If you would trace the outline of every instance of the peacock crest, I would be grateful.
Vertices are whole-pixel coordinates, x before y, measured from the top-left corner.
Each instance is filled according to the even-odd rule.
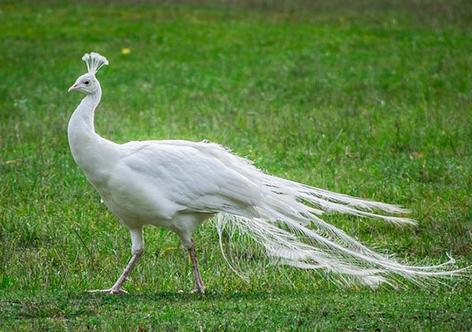
[[[89,73],[95,75],[98,71],[103,65],[108,65],[109,63],[107,59],[103,56],[95,52],[90,52],[92,53],[86,53],[82,58],[82,60],[86,63],[87,69]]]

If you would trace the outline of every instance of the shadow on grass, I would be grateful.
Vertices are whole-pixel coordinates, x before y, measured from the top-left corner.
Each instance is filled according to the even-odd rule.
[[[83,292],[79,294],[70,294],[69,299],[74,300],[87,299],[91,300],[102,299],[107,299],[119,302],[124,302],[140,300],[143,301],[154,301],[158,302],[163,301],[175,302],[204,301],[211,301],[234,300],[244,299],[253,300],[266,300],[275,297],[293,296],[298,293],[288,290],[281,290],[279,291],[264,292],[262,291],[250,291],[246,292],[242,291],[228,292],[216,292],[208,291],[203,295],[197,293],[185,292],[161,292],[149,293],[117,295],[97,294],[92,294],[87,292]],[[303,295],[316,295],[317,291],[315,290],[312,292],[303,292]]]
[[[293,292],[285,291],[278,292],[209,292],[204,295],[194,293],[166,292],[118,295],[96,294],[86,292],[74,293],[58,293],[24,299],[16,299],[0,300],[0,310],[4,319],[9,320],[36,319],[72,319],[80,317],[97,316],[110,310],[121,310],[125,308],[153,306],[160,307],[166,306],[179,307],[193,307],[199,307],[223,302],[227,303],[244,301],[251,302],[266,302],[273,298],[294,297]],[[305,292],[304,296],[310,295]]]

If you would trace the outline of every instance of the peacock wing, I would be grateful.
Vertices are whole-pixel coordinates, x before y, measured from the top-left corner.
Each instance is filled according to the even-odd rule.
[[[257,185],[230,167],[214,155],[198,149],[193,146],[194,142],[185,145],[182,141],[147,141],[143,142],[132,142],[122,145],[126,151],[123,161],[130,170],[139,175],[143,183],[151,184],[158,190],[163,192],[162,196],[180,206],[187,211],[216,213],[221,212],[234,213],[240,215],[248,215],[252,208],[260,199],[260,191]]]

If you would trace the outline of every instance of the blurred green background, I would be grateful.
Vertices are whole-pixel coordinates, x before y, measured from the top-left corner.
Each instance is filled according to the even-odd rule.
[[[375,221],[332,215],[328,220],[372,247],[412,264],[439,263],[451,253],[461,267],[472,264],[472,93],[472,3],[468,1],[314,1],[134,1],[31,2],[1,1],[0,8],[0,330],[343,330],[472,330],[472,291],[469,278],[425,291],[411,285],[399,290],[383,287],[377,290],[340,288],[329,282],[329,276],[286,268],[263,268],[255,259],[250,284],[243,281],[230,270],[221,257],[213,224],[207,223],[196,235],[203,277],[210,292],[203,298],[190,293],[193,278],[187,255],[174,234],[155,228],[146,229],[146,254],[125,287],[131,294],[125,297],[91,296],[85,290],[111,286],[130,257],[129,232],[109,213],[70,156],[66,135],[68,119],[82,97],[65,91],[86,68],[80,58],[85,52],[96,51],[106,56],[111,63],[98,74],[104,94],[95,118],[98,133],[117,142],[141,139],[207,139],[228,146],[236,153],[254,160],[257,166],[273,174],[326,189],[403,205],[412,209],[419,226],[398,228]]]

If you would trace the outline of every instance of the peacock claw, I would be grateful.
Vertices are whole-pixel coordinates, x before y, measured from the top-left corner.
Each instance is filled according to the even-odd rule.
[[[116,295],[125,295],[129,293],[125,290],[121,288],[119,289],[115,289],[111,288],[109,289],[104,289],[90,290],[87,292],[94,294],[99,294]]]
[[[205,288],[200,289],[196,288],[193,288],[191,291],[192,294],[198,293],[196,294],[204,295],[205,293]]]

